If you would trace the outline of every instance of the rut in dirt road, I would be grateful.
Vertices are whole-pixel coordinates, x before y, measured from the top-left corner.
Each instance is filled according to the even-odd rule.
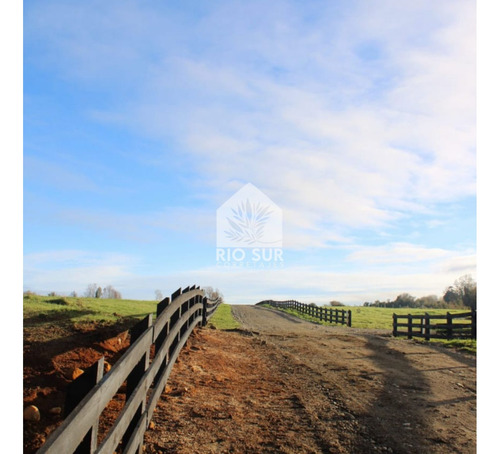
[[[375,451],[446,453],[474,453],[476,446],[476,379],[475,358],[439,347],[393,338],[389,332],[325,326],[304,321],[285,313],[256,306],[233,306],[233,313],[245,328],[266,339],[296,366],[295,374],[305,376],[302,387],[321,389],[322,395],[313,402],[306,402],[312,412],[317,411],[320,430],[338,438],[348,438],[354,452],[364,452],[368,444]],[[334,433],[335,421],[326,422],[330,417],[334,420],[339,408],[354,419],[358,425],[354,434]]]

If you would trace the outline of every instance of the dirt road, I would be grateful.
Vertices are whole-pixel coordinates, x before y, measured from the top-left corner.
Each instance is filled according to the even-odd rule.
[[[207,329],[199,330],[191,340],[174,368],[168,391],[159,404],[152,427],[146,434],[146,452],[201,453],[391,453],[475,453],[476,379],[475,358],[447,349],[391,337],[388,332],[324,326],[302,321],[283,313],[256,306],[233,306],[233,314],[244,326],[241,332],[225,332]]]

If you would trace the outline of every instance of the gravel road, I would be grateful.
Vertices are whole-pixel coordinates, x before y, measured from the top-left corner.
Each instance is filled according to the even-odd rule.
[[[390,332],[338,327],[327,327],[303,321],[284,313],[256,306],[235,306],[232,312],[242,325],[242,330],[231,332],[206,329],[198,331],[174,368],[170,388],[161,401],[154,420],[154,429],[146,433],[146,452],[207,453],[378,453],[474,453],[476,449],[476,370],[474,357],[437,346],[391,337]]]

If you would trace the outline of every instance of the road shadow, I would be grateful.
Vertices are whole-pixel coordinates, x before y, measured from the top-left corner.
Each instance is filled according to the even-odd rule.
[[[421,371],[413,366],[411,359],[392,348],[388,344],[389,338],[377,336],[364,335],[366,346],[371,352],[368,357],[381,372],[376,374],[377,380],[382,383],[382,390],[377,389],[377,396],[370,408],[362,415],[358,415],[362,425],[368,429],[369,436],[381,448],[391,448],[393,453],[422,453],[422,433],[432,433],[427,421],[426,410],[430,405],[431,390],[430,385]],[[358,452],[365,452],[366,440],[366,434],[360,434],[356,443]]]

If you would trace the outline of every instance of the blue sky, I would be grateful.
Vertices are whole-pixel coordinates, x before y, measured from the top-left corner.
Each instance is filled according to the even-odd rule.
[[[415,295],[439,294],[462,274],[476,275],[476,133],[475,2],[469,0],[419,1],[309,1],[241,2],[234,1],[158,2],[119,1],[72,3],[56,1],[24,2],[24,288],[41,292],[82,292],[90,282],[115,286],[125,297],[152,299],[157,288],[165,294],[193,283],[221,288],[228,302],[239,303],[291,297],[307,301],[326,302],[334,298],[349,303],[391,298],[407,291]],[[220,269],[215,262],[216,209],[248,181],[264,192],[283,210],[284,269],[275,270]]]

